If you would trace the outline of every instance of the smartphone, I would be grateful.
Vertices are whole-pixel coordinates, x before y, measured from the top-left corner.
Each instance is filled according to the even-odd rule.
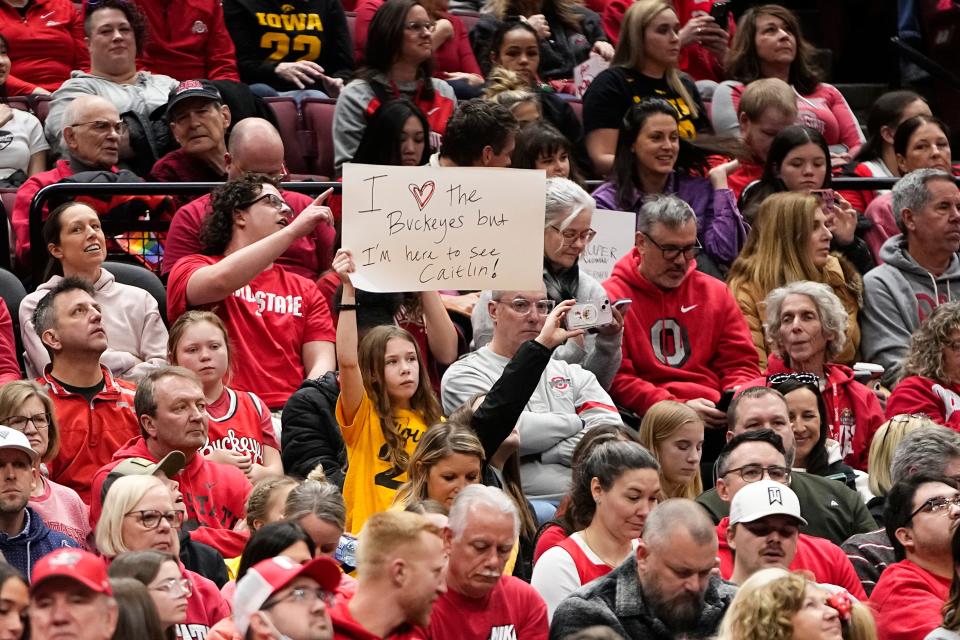
[[[720,398],[716,404],[716,409],[722,412],[726,413],[733,398],[735,394],[735,390],[731,389],[724,391]]]
[[[575,304],[564,316],[565,328],[569,330],[584,329],[591,333],[596,331],[596,328],[613,322],[612,307],[608,299],[604,299]]]
[[[722,0],[718,2],[714,2],[710,10],[710,14],[720,28],[726,30],[728,26],[729,15],[730,11],[730,4],[729,0]]]
[[[810,192],[818,197],[827,209],[835,207],[836,197],[835,191],[831,189],[817,189]]]
[[[621,313],[621,315],[625,316],[629,309],[632,303],[632,299],[627,298],[623,298],[615,301],[612,306]]]

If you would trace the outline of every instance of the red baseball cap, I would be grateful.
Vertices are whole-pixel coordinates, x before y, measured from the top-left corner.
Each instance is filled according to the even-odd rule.
[[[64,547],[56,550],[42,557],[35,566],[31,575],[31,593],[35,592],[40,585],[49,579],[61,577],[71,579],[80,583],[95,592],[107,595],[112,595],[105,560],[87,551],[75,548],[68,548]]]
[[[242,635],[246,632],[251,614],[259,610],[271,595],[284,588],[297,577],[306,576],[313,578],[324,591],[334,592],[341,580],[342,573],[337,563],[327,556],[316,558],[302,565],[285,556],[277,556],[260,562],[248,570],[244,577],[238,581],[233,601],[233,615],[237,631]]]

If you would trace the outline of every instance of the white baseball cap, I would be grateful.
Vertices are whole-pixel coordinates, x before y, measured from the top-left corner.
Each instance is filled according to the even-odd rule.
[[[33,450],[26,436],[21,432],[4,425],[0,425],[0,449],[8,448],[22,451],[29,456],[32,463],[35,464],[39,458],[39,454]]]
[[[762,479],[758,481],[747,484],[735,495],[731,503],[728,522],[732,525],[742,522],[752,522],[771,515],[785,515],[795,517],[803,526],[808,523],[802,516],[798,497],[789,486],[770,480]]]

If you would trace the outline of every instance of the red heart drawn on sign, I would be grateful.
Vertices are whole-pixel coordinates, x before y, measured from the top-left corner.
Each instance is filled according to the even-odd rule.
[[[416,200],[420,210],[422,211],[428,203],[434,194],[436,185],[434,181],[427,181],[419,186],[415,184],[410,184],[408,188]]]

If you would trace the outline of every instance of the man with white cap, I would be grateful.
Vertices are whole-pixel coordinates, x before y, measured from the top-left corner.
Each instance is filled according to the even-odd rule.
[[[47,555],[37,563],[32,579],[30,607],[30,637],[36,640],[51,640],[55,638],[82,638],[86,640],[108,640],[113,637],[118,617],[118,607],[113,597],[104,560],[89,552],[77,549],[60,549]]]
[[[800,526],[808,524],[801,515],[799,501],[795,493],[786,485],[770,480],[761,480],[744,486],[731,501],[727,541],[734,554],[734,571],[729,580],[739,585],[758,570],[773,567],[788,569],[796,553]]]
[[[34,564],[45,555],[61,547],[78,547],[79,543],[67,536],[49,529],[38,514],[27,505],[38,480],[35,464],[39,456],[31,447],[28,439],[22,432],[0,425],[0,552],[7,562],[30,580]]]
[[[333,605],[334,593],[341,579],[341,571],[336,562],[327,557],[319,557],[301,565],[283,555],[262,561],[253,567],[239,580],[233,601],[233,616],[237,633],[248,640],[332,640],[334,633],[328,608]]]

